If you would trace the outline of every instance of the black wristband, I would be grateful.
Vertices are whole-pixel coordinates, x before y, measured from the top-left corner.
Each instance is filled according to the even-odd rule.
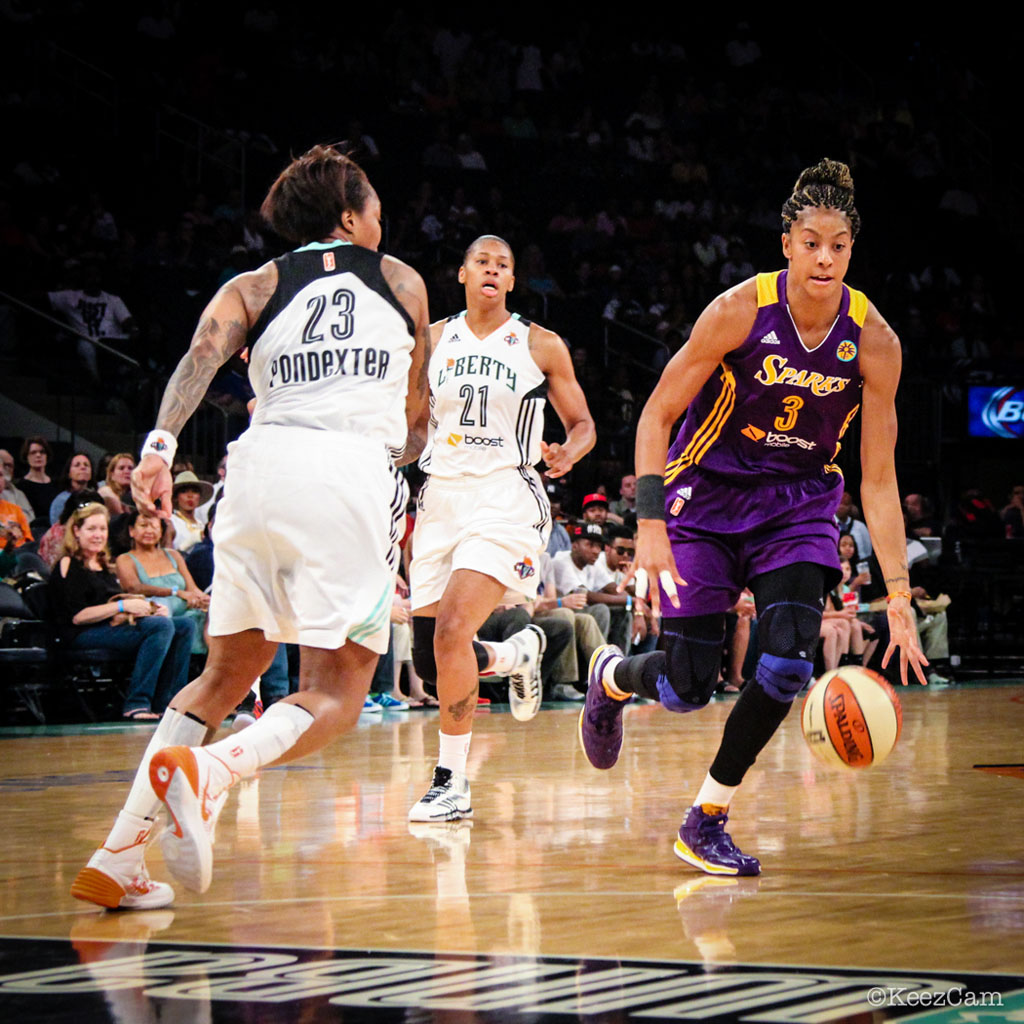
[[[666,520],[664,489],[664,480],[662,476],[657,474],[645,474],[637,479],[635,508],[637,519],[655,519]]]

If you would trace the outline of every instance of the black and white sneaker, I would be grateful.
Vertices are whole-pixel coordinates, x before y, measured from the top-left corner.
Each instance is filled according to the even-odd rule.
[[[509,676],[509,698],[511,714],[519,721],[528,721],[535,717],[541,705],[542,695],[541,664],[546,645],[546,636],[541,628],[534,624],[529,624],[506,641],[516,646],[520,655],[516,666]]]
[[[437,766],[434,771],[431,787],[427,792],[410,810],[408,820],[414,822],[446,822],[472,817],[473,812],[471,802],[469,782],[465,775]]]

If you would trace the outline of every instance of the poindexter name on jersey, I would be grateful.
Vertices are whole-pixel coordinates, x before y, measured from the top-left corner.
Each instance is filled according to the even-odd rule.
[[[370,347],[354,348],[331,348],[319,350],[313,349],[283,354],[271,360],[267,388],[316,381],[336,376],[362,376],[379,380],[385,380],[391,357],[389,350]]]

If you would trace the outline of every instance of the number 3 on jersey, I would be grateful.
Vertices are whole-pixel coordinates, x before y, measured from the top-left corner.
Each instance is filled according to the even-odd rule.
[[[782,401],[783,408],[785,409],[786,415],[776,417],[774,421],[775,428],[780,431],[787,431],[792,430],[795,425],[799,412],[804,404],[804,399],[795,395],[785,397]]]
[[[354,313],[355,297],[352,291],[343,288],[335,291],[331,301],[330,332],[331,338],[336,341],[344,341],[354,334]],[[307,303],[307,307],[311,312],[303,333],[303,344],[318,343],[324,341],[326,337],[320,331],[320,322],[327,308],[327,298],[322,295],[314,295]]]
[[[460,388],[459,395],[465,402],[459,422],[461,426],[478,426],[482,428],[487,427],[487,406],[488,386],[481,386],[475,390],[479,395],[479,422],[475,422],[471,415],[474,396],[474,388],[467,384]]]

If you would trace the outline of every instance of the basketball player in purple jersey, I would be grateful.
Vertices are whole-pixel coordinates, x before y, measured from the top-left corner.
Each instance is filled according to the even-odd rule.
[[[674,852],[683,860],[711,874],[757,875],[760,862],[736,848],[725,829],[728,807],[741,781],[811,677],[825,594],[840,578],[834,513],[845,485],[835,461],[842,436],[863,405],[861,502],[889,591],[890,642],[884,664],[899,646],[903,683],[909,667],[925,683],[910,598],[903,525],[894,464],[897,427],[894,400],[902,362],[898,338],[865,296],[843,284],[859,222],[849,168],[827,159],[802,173],[783,209],[785,271],[759,275],[723,293],[701,314],[685,347],[667,365],[639,420],[636,447],[638,542],[634,570],[638,595],[651,583],[652,607],[663,612],[664,650],[627,659],[615,646],[600,647],[591,658],[587,699],[579,721],[580,741],[591,764],[604,770],[615,765],[622,742],[622,709],[633,694],[658,700],[669,710],[686,713],[707,705],[718,679],[726,613],[748,585],[756,600],[761,651],[755,674],[730,713],[717,755],[680,829]],[[668,444],[671,427],[685,411],[686,419],[670,451]]]

